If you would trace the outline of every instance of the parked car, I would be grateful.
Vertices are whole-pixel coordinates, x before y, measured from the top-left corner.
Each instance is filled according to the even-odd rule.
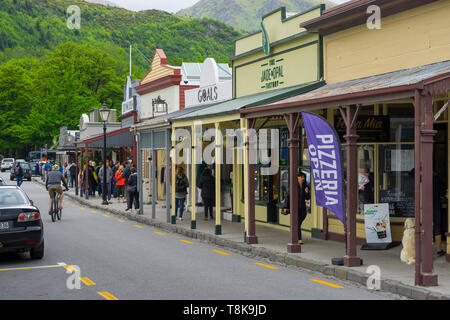
[[[21,167],[23,171],[23,179],[25,180],[31,181],[32,173],[32,169],[29,163],[23,162],[19,162],[19,164]],[[10,180],[13,181],[16,177],[15,175],[16,167],[14,166],[11,170],[10,176]]]
[[[27,162],[26,161],[25,159],[16,159],[15,162],[15,164],[23,162]]]
[[[31,259],[41,259],[44,255],[44,230],[39,209],[33,203],[28,197],[23,190],[15,186],[0,186],[0,252],[29,252]]]
[[[13,158],[4,158],[1,162],[1,172],[5,172],[6,170],[10,170],[12,167],[15,161],[15,159]]]

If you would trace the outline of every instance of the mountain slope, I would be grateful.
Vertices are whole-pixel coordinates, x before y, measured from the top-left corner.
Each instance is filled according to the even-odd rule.
[[[241,30],[252,31],[257,30],[262,16],[282,6],[286,7],[287,12],[293,12],[298,13],[309,9],[322,3],[329,7],[336,5],[332,2],[327,0],[200,0],[198,3],[188,8],[179,11],[178,14],[192,17],[201,18],[206,17],[218,20]]]
[[[162,11],[153,10],[138,12],[129,11],[122,8],[107,6],[80,1],[58,0],[49,1],[41,0],[0,0],[0,64],[14,58],[21,58],[25,56],[35,56],[39,57],[53,50],[60,44],[69,41],[102,49],[115,58],[120,66],[127,70],[130,41],[134,43],[147,57],[151,58],[156,47],[163,48],[171,64],[180,65],[182,61],[200,62],[208,57],[212,57],[221,62],[228,62],[229,57],[233,56],[233,40],[242,34],[225,24],[209,19],[196,19],[178,16]],[[66,9],[71,5],[78,5],[81,10],[81,28],[72,30],[67,27],[67,21],[70,17]],[[149,63],[137,53],[132,57],[137,71],[137,76],[142,76],[148,69]]]
[[[14,155],[12,149],[37,149],[44,144],[51,145],[54,138],[58,136],[60,126],[66,126],[72,130],[76,129],[81,114],[102,106],[103,102],[120,113],[123,96],[123,86],[129,71],[129,45],[131,41],[148,59],[153,56],[155,48],[164,48],[169,64],[180,65],[182,61],[201,62],[209,56],[226,63],[233,54],[234,39],[242,35],[232,28],[216,20],[187,18],[155,10],[135,12],[120,8],[78,1],[60,0],[0,0],[0,154]],[[134,49],[132,79],[140,79],[149,69],[149,62]],[[81,8],[81,29],[69,29],[67,21],[73,13],[67,14],[67,9],[72,4]]]

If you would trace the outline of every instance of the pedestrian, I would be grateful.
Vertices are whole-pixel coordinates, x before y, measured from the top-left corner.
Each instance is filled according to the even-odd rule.
[[[63,167],[61,163],[62,162],[58,162],[58,169],[62,175],[64,171],[63,168]]]
[[[95,192],[97,184],[97,176],[93,165],[95,165],[95,162],[90,162],[88,168],[88,185],[89,189],[88,191],[90,196],[95,196]]]
[[[201,194],[202,190],[198,187],[198,183],[199,184],[204,171],[207,166],[207,165],[204,160],[202,163],[197,165],[197,175],[196,179],[197,183],[197,201],[196,206],[200,207],[204,205],[203,202]]]
[[[68,173],[70,177],[70,187],[72,188],[74,187],[74,183],[76,178],[76,164],[73,162],[72,161],[70,167],[69,165]]]
[[[112,161],[111,160],[112,175],[113,179],[112,180],[112,189],[113,197],[116,198],[117,198],[117,189],[116,185],[117,181],[116,178],[116,174],[119,168],[120,163],[117,161],[114,166]]]
[[[51,166],[51,165],[49,161],[47,161],[44,166],[44,181],[46,181],[48,174],[49,170],[50,172]]]
[[[125,179],[126,184],[131,173],[131,169],[130,164],[128,161],[125,161],[124,164],[124,170],[121,176],[122,178],[126,178]],[[128,202],[128,192],[126,192],[126,197]]]
[[[121,197],[123,203],[128,202],[126,201],[125,192],[125,178],[122,178],[122,174],[124,170],[124,166],[120,166],[115,175],[116,184],[118,199],[118,203],[122,202],[121,201]]]
[[[303,244],[301,232],[301,226],[307,215],[306,208],[306,200],[310,200],[310,190],[308,185],[307,185],[305,173],[301,172],[297,174],[297,182],[298,180],[297,189],[298,195],[297,199],[298,203],[298,212],[296,213],[291,212],[291,214],[298,214],[298,243]],[[288,214],[290,206],[290,193],[287,193],[286,200],[284,205],[283,214]]]
[[[186,198],[187,193],[187,189],[189,186],[189,182],[186,175],[185,176],[183,167],[178,167],[178,172],[176,177],[175,186],[175,217],[177,217],[178,207],[180,210],[179,220],[181,221],[184,207],[184,203]]]
[[[97,177],[97,185],[95,190],[98,191],[98,194],[100,198],[102,195],[102,182],[99,178],[99,172],[100,168],[103,168],[103,163],[101,160],[99,163],[99,166],[93,166],[96,168],[94,169]],[[94,193],[95,195],[95,192]]]
[[[23,182],[23,170],[19,163],[17,163],[15,169],[15,174],[17,182],[17,186],[20,188]]]
[[[203,220],[208,221],[208,210],[211,219],[215,218],[213,217],[213,208],[215,201],[215,179],[210,168],[205,168],[199,182],[198,186],[201,190],[201,195],[204,207],[204,212],[205,216]]]
[[[132,211],[133,202],[137,211],[139,208],[139,194],[137,188],[137,179],[138,181],[137,175],[136,168],[132,167],[130,171],[130,175],[127,181],[127,191],[128,195],[127,200],[127,207],[126,211],[130,210]]]
[[[106,165],[106,185],[104,185],[104,166],[100,167],[99,172],[98,179],[99,177],[99,185],[101,185],[101,189],[106,195],[108,203],[113,203],[109,200],[111,200],[111,187],[112,175],[112,171],[109,165],[109,163],[107,160]]]

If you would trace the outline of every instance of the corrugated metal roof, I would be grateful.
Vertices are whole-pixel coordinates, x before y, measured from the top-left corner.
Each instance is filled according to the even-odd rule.
[[[323,81],[317,81],[315,82],[307,83],[305,84],[287,88],[275,90],[243,97],[236,99],[226,101],[191,113],[173,118],[172,121],[179,121],[197,118],[208,117],[228,114],[238,112],[242,108],[258,106],[265,104],[271,103],[280,99],[307,91],[317,87],[323,85]]]
[[[199,110],[205,108],[207,108],[214,105],[214,104],[210,105],[204,105],[193,107],[191,107],[175,111],[168,114],[151,119],[143,122],[136,125],[134,126],[138,129],[143,127],[156,126],[169,122],[173,119]]]
[[[272,105],[284,104],[343,95],[364,92],[369,92],[374,90],[385,89],[409,85],[417,84],[427,79],[446,73],[450,73],[450,60],[438,63],[412,68],[379,75],[358,79],[332,84],[326,85],[318,89],[271,104]]]

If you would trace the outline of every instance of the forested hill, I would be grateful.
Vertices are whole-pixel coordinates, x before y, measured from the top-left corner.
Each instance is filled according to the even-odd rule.
[[[242,35],[231,27],[210,19],[198,19],[182,17],[155,10],[140,12],[79,1],[57,0],[48,1],[38,0],[0,0],[0,154],[12,154],[11,149],[34,149],[47,143],[51,145],[54,138],[58,136],[60,126],[66,126],[72,130],[76,129],[81,114],[101,105],[104,100],[110,106],[120,111],[123,94],[123,86],[129,71],[129,46],[131,41],[146,56],[151,59],[156,48],[163,48],[171,65],[180,65],[182,61],[201,62],[209,56],[220,62],[228,62],[229,57],[233,56],[233,40]],[[141,78],[148,70],[150,64],[134,49],[133,60],[133,79]],[[67,21],[73,14],[66,11],[71,4],[80,7],[81,21],[80,30],[68,28]]]
[[[209,19],[197,19],[183,17],[156,10],[141,12],[135,12],[124,9],[79,1],[57,0],[50,1],[38,0],[0,0],[0,63],[10,59],[29,55],[34,56],[41,56],[50,50],[54,50],[57,45],[69,41],[81,44],[87,44],[104,50],[116,59],[123,61],[122,65],[126,70],[129,43],[133,42],[150,59],[156,47],[164,49],[168,57],[169,63],[179,65],[181,60],[193,62],[201,61],[207,57],[214,57],[217,61],[226,62],[233,54],[233,40],[241,35],[238,32],[222,23]],[[72,16],[66,11],[70,5],[77,5],[81,10],[81,28],[77,30],[72,30],[67,27],[67,20]],[[139,71],[144,72],[148,65],[146,61],[140,56],[135,56],[135,62]]]

